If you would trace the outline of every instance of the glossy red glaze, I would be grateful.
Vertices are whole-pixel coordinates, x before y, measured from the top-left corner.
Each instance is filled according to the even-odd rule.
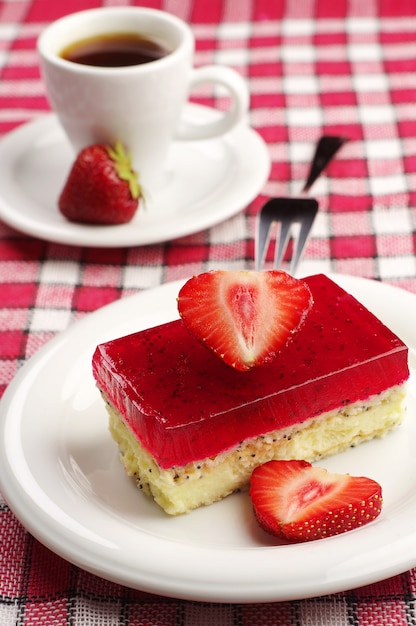
[[[93,359],[93,372],[98,383],[124,417],[125,421],[145,448],[149,450],[161,467],[167,468],[216,455],[238,444],[242,440],[292,425],[323,413],[369,397],[408,379],[407,348],[402,341],[350,295],[325,276],[317,275],[306,279],[314,298],[314,305],[304,324],[287,347],[272,363],[241,373],[228,366],[194,339],[179,320],[102,344],[97,347]]]

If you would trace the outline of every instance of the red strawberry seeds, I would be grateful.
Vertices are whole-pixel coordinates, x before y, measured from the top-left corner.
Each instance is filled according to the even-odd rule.
[[[373,520],[380,514],[382,505],[382,491],[380,485],[374,480],[364,477],[354,477],[347,474],[331,474],[324,469],[316,467],[305,461],[299,460],[279,461],[273,460],[255,469],[252,475],[250,493],[256,517],[261,527],[267,532],[284,539],[298,542],[315,540],[343,533],[367,524]]]
[[[185,325],[194,336],[227,364],[241,371],[270,362],[285,347],[304,320],[313,303],[312,297],[308,285],[284,272],[275,270],[261,272],[217,270],[194,276],[183,286],[178,295],[178,310]]]
[[[83,149],[78,155],[73,165],[59,199],[58,205],[61,212],[67,219],[74,222],[107,225],[123,224],[130,221],[136,212],[142,194],[137,175],[132,168],[130,155],[125,153],[123,146],[118,142],[114,147],[96,144]]]

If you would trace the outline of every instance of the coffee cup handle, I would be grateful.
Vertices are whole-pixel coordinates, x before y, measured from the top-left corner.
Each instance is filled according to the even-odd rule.
[[[189,83],[189,89],[190,91],[195,87],[202,84],[209,83],[217,84],[225,88],[231,97],[232,103],[230,109],[217,118],[202,124],[194,124],[188,121],[182,120],[175,134],[175,139],[180,140],[199,140],[217,137],[224,134],[233,128],[247,113],[249,106],[249,94],[247,86],[241,75],[231,68],[223,66],[211,65],[193,69]]]

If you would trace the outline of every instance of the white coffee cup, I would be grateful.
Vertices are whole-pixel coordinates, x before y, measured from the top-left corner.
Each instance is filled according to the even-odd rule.
[[[166,12],[140,7],[114,7],[87,10],[71,14],[51,23],[41,34],[37,42],[41,68],[49,101],[75,151],[94,143],[113,143],[118,139],[132,152],[134,165],[145,189],[151,190],[161,185],[164,179],[169,147],[174,140],[196,140],[217,137],[231,130],[247,113],[249,101],[248,90],[244,79],[230,67],[214,65],[193,69],[194,37],[190,27],[180,19]],[[100,67],[79,64],[60,57],[63,50],[77,41],[106,34],[123,33],[140,33],[152,39],[163,41],[170,52],[162,58],[138,65],[122,67]],[[227,90],[231,99],[231,107],[216,119],[194,126],[183,119],[190,91],[197,85],[206,82],[218,84]]]

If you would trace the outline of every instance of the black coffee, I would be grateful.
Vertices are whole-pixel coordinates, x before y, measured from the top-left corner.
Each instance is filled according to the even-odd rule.
[[[121,67],[138,65],[154,61],[165,56],[170,52],[167,47],[157,41],[136,33],[115,33],[93,37],[75,42],[64,49],[60,54],[62,58],[75,63],[99,67]]]

